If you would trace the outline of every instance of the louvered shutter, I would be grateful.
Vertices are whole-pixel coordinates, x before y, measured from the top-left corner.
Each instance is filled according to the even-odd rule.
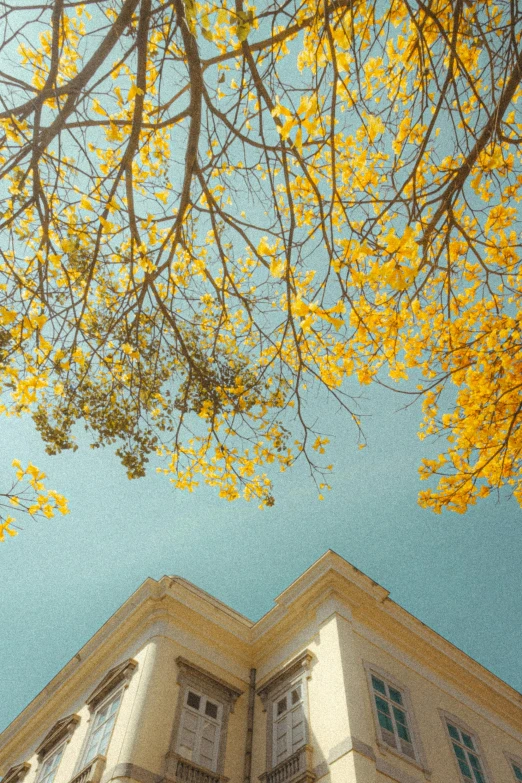
[[[194,753],[196,746],[199,722],[199,716],[185,707],[182,714],[182,720],[180,732],[179,751],[181,755],[190,760],[194,760]]]
[[[297,684],[274,701],[273,708],[273,765],[276,766],[297,751],[306,741],[306,726],[301,684]]]
[[[208,769],[215,770],[217,765],[217,757],[219,734],[219,729],[218,725],[201,716],[201,731],[199,753],[199,763]]]
[[[186,694],[184,707],[182,712],[178,743],[178,752],[185,758],[212,771],[216,771],[217,767],[221,726],[222,707],[216,702],[190,689]]]
[[[291,720],[292,744],[291,753],[293,753],[305,743],[305,721],[303,705],[301,702],[292,711],[290,715]]]
[[[275,765],[276,765],[285,759],[290,753],[289,749],[290,745],[290,734],[289,715],[285,714],[276,721],[274,731],[275,757]]]

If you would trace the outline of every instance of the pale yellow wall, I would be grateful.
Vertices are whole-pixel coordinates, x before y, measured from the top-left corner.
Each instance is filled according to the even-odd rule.
[[[372,642],[359,633],[355,633],[360,676],[361,690],[365,697],[358,703],[353,701],[354,718],[353,723],[360,739],[374,747],[380,758],[385,759],[406,773],[422,780],[422,775],[417,773],[413,765],[403,760],[390,750],[383,753],[377,747],[375,726],[372,718],[369,732],[367,716],[372,715],[371,698],[363,665],[363,661],[377,666],[409,690],[416,725],[425,753],[428,767],[432,772],[431,783],[447,783],[460,780],[454,757],[439,710],[444,710],[461,719],[479,738],[485,762],[493,781],[500,783],[510,781],[511,773],[503,751],[510,751],[514,754],[522,755],[522,743],[494,721],[496,716],[488,716],[482,708],[468,703],[469,699],[448,683],[437,681],[437,677],[421,667],[413,660],[409,666],[399,651],[385,650],[386,642],[376,639]]]
[[[459,775],[438,709],[443,709],[463,720],[479,738],[492,783],[514,783],[504,750],[522,758],[522,737],[502,723],[502,716],[487,715],[487,709],[473,704],[457,688],[436,678],[434,661],[424,651],[422,666],[414,657],[407,659],[396,644],[364,626],[369,617],[352,601],[357,620],[353,620],[349,603],[338,587],[316,594],[309,605],[302,601],[297,611],[290,605],[270,627],[250,644],[238,620],[225,616],[220,626],[220,608],[205,603],[205,614],[198,615],[196,606],[160,607],[156,617],[150,615],[145,625],[135,627],[132,639],[122,632],[107,640],[99,657],[80,662],[77,670],[41,709],[41,719],[26,740],[14,738],[9,745],[11,757],[3,756],[4,768],[27,760],[32,766],[23,783],[35,783],[39,765],[33,752],[57,719],[76,712],[81,720],[69,741],[54,783],[68,783],[75,773],[89,727],[89,710],[84,702],[110,668],[131,656],[138,662],[124,695],[109,748],[106,771],[127,763],[159,777],[165,774],[165,757],[171,744],[179,691],[176,659],[179,655],[243,692],[229,718],[224,774],[234,783],[243,783],[249,672],[251,665],[258,669],[258,687],[307,649],[312,653],[310,676],[307,680],[310,723],[309,740],[314,752],[313,763],[321,783],[421,783],[426,779],[422,770],[392,752],[378,747],[371,700],[364,663],[378,667],[409,692],[427,766],[432,772],[431,783],[460,783]],[[259,696],[255,700],[252,783],[266,770],[267,717]],[[384,611],[373,599],[372,612]],[[122,783],[136,783],[137,779],[120,779]]]
[[[78,714],[80,720],[68,741],[53,783],[67,783],[75,774],[90,724],[90,712],[85,701],[111,667],[131,656],[137,661],[138,666],[124,693],[108,755],[108,765],[117,763],[117,756],[123,735],[131,714],[132,706],[139,684],[139,675],[143,667],[147,654],[146,646],[139,650],[132,648],[113,660],[108,660],[106,668],[96,671],[96,678],[78,683],[80,691],[73,700],[69,698],[68,702],[61,702],[58,695],[58,703],[62,708],[56,720],[72,713]],[[24,783],[35,783],[39,770],[39,764],[35,750],[56,721],[41,726],[41,732],[36,736],[32,737],[26,748],[20,750],[17,758],[10,760],[10,765],[24,761],[29,761],[31,767],[24,779]]]
[[[182,656],[246,693],[239,699],[229,717],[227,751],[224,774],[231,779],[231,783],[242,783],[248,684],[226,669],[215,664],[215,647],[211,638],[205,643],[196,637],[189,639],[182,634],[185,645],[151,628],[152,638],[143,638],[113,659],[107,658],[104,668],[97,668],[96,676],[77,683],[81,690],[74,700],[62,704],[57,719],[74,712],[81,718],[68,742],[53,783],[67,783],[76,774],[90,725],[90,713],[85,701],[109,669],[131,656],[138,664],[124,692],[107,753],[106,774],[119,764],[132,764],[159,776],[165,775],[165,757],[169,749],[179,692],[176,658]],[[32,766],[24,779],[24,783],[35,783],[40,768],[34,750],[52,726],[53,720],[24,748],[7,762],[9,766],[28,760]],[[170,627],[170,635],[176,636],[176,627]]]
[[[329,601],[321,608],[314,607],[316,622],[307,626],[308,640],[299,633],[299,643],[292,647],[286,636],[279,650],[272,645],[269,657],[272,667],[267,672],[266,657],[256,662],[265,679],[306,649],[310,649],[314,656],[308,688],[310,719],[310,741],[314,749],[314,765],[319,773],[328,772],[321,778],[321,783],[388,783],[392,780],[420,782],[428,779],[421,768],[425,766],[432,772],[431,783],[462,783],[439,710],[444,710],[456,716],[471,728],[480,741],[483,761],[490,774],[490,783],[515,783],[504,751],[522,758],[522,739],[514,728],[502,723],[501,716],[488,715],[485,708],[475,704],[455,686],[437,677],[426,664],[406,659],[400,650],[351,619],[349,608],[341,603]],[[422,753],[419,766],[409,762],[393,752],[378,746],[367,674],[363,662],[375,666],[408,690]],[[266,717],[257,698],[253,782],[266,768]],[[350,737],[372,748],[378,763],[362,753],[348,750]]]
[[[191,648],[183,645],[168,636],[157,636],[149,643],[154,659],[151,672],[129,726],[128,734],[123,743],[117,763],[131,763],[158,775],[165,774],[165,758],[171,743],[176,744],[172,734],[180,688],[177,682],[178,673],[176,659],[179,655],[246,693],[236,702],[234,712],[229,716],[227,750],[224,774],[231,779],[231,783],[238,783],[242,780],[247,701],[247,684],[222,667],[217,666],[210,658],[214,657],[211,639],[206,645],[200,641]]]

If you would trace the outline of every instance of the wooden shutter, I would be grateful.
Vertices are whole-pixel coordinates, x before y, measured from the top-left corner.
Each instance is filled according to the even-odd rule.
[[[305,719],[303,706],[302,702],[295,706],[290,715],[291,728],[292,734],[292,744],[291,753],[293,753],[305,743]]]
[[[178,750],[181,755],[191,761],[212,771],[216,771],[218,757],[222,710],[221,705],[190,689],[187,693],[185,704],[182,713],[178,744]]]
[[[277,720],[274,726],[274,753],[275,757],[274,761],[274,765],[276,765],[285,759],[290,754],[289,747],[290,746],[289,717],[288,712]]]
[[[276,766],[294,753],[306,743],[306,728],[304,708],[302,697],[302,687],[299,683],[275,700],[273,706],[273,766]]]
[[[179,749],[181,755],[190,760],[194,760],[194,753],[196,746],[199,721],[199,716],[185,707],[182,714],[182,719],[180,732]]]
[[[201,716],[200,734],[199,743],[199,763],[203,766],[214,771],[217,766],[218,745],[219,739],[220,728],[218,724]]]

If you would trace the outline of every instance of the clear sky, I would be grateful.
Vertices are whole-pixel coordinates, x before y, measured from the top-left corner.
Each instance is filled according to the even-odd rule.
[[[489,499],[463,516],[447,513],[438,516],[417,507],[417,464],[428,448],[416,438],[418,410],[394,412],[405,400],[373,387],[365,407],[373,415],[364,421],[369,447],[358,451],[353,430],[335,409],[316,408],[333,440],[332,454],[336,467],[332,490],[322,503],[303,470],[288,471],[276,481],[276,506],[260,511],[254,503],[228,503],[206,488],[192,494],[176,491],[165,477],[151,471],[148,477],[130,483],[110,450],[84,450],[55,457],[46,456],[29,420],[1,420],[0,475],[11,477],[11,459],[32,460],[49,474],[48,485],[64,493],[70,500],[71,514],[43,522],[23,521],[23,532],[0,546],[1,597],[0,602],[0,731],[17,715],[145,578],[176,574],[185,577],[254,620],[271,608],[274,597],[330,547],[392,592],[390,597],[517,689],[521,691],[522,607],[521,575],[522,513],[515,502]]]

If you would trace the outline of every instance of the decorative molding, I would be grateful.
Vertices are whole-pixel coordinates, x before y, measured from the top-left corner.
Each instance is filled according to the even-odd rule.
[[[181,656],[176,658],[176,663],[178,667],[178,684],[182,685],[191,684],[195,687],[205,687],[210,695],[215,695],[217,698],[230,704],[230,712],[233,712],[235,703],[238,697],[242,695],[243,691],[209,672]]]
[[[20,783],[23,779],[32,765],[28,762],[24,762],[17,765],[15,765],[9,768],[1,780],[1,783]]]
[[[315,656],[307,649],[300,655],[292,660],[284,667],[271,677],[267,682],[257,689],[257,695],[261,698],[263,705],[263,711],[266,711],[268,702],[280,688],[285,687],[290,681],[306,674],[307,679],[311,679],[311,665]]]
[[[374,763],[376,763],[376,755],[374,749],[368,744],[353,736],[347,736],[342,742],[332,748],[327,759],[315,767],[313,771],[317,780],[323,777],[329,773],[329,767],[347,754],[351,752],[357,753],[368,758]]]
[[[86,701],[88,706],[91,711],[95,709],[97,705],[101,703],[110,692],[123,683],[127,686],[131,676],[138,664],[134,659],[128,659],[109,671],[103,678],[96,688],[91,694]]]
[[[69,739],[81,718],[76,714],[72,714],[57,721],[50,730],[35,751],[40,762],[55,746],[61,742]]]

